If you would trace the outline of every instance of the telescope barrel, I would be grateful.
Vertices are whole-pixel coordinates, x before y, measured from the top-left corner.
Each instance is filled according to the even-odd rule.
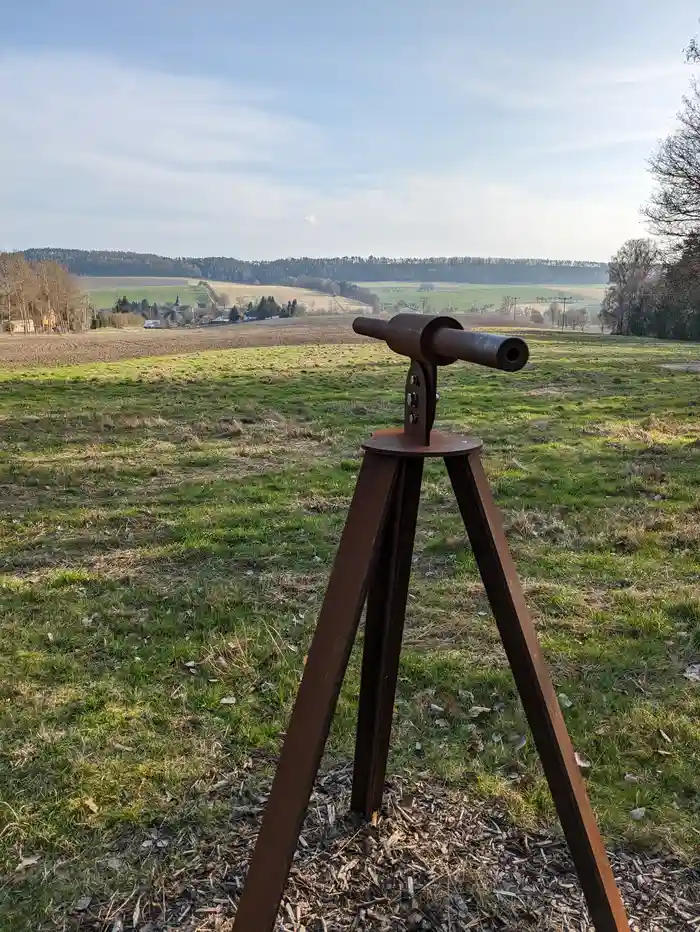
[[[439,354],[505,371],[518,371],[526,364],[529,353],[527,345],[521,338],[494,334],[446,328],[437,330],[432,339],[432,347]]]
[[[375,319],[364,317],[357,317],[353,322],[353,328],[356,333],[366,336],[387,341],[387,332],[389,325],[389,321]]]
[[[454,318],[439,316],[428,318],[415,314],[400,314],[387,321],[358,316],[352,323],[356,333],[377,339],[385,340],[391,349],[403,355],[426,362],[441,365],[452,363],[458,359],[496,369],[513,372],[522,368],[528,360],[529,352],[526,342],[518,337],[464,330]]]

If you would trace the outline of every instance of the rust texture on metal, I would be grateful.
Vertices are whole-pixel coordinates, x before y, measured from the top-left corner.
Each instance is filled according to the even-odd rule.
[[[370,437],[362,443],[363,449],[381,454],[398,457],[442,458],[446,456],[460,456],[475,449],[481,449],[483,441],[474,437],[463,437],[435,430],[431,432],[429,445],[413,442],[401,428],[390,428],[376,431]]]
[[[365,600],[367,607],[351,803],[352,809],[369,819],[380,809],[385,778],[424,459],[438,456],[444,459],[459,507],[593,921],[597,932],[623,932],[629,925],[536,635],[480,458],[481,441],[472,437],[457,437],[432,430],[436,399],[436,366],[462,359],[512,371],[524,366],[529,351],[521,339],[466,332],[451,318],[399,315],[389,321],[359,318],[352,324],[357,332],[385,340],[391,348],[412,358],[406,386],[404,429],[377,431],[363,444],[365,455],[330,578],[234,924],[235,932],[272,932],[313,785],[318,770]]]
[[[446,459],[446,466],[493,613],[580,881],[597,932],[626,932],[629,928],[625,912],[575,757],[574,751],[546,664],[544,660],[503,530],[499,510],[495,504],[478,452],[465,457]]]
[[[404,409],[404,431],[406,438],[424,446],[429,444],[431,431],[434,421],[436,410],[436,396],[437,366],[430,364],[425,364],[414,360],[411,364],[406,378]]]
[[[368,591],[351,808],[369,819],[381,806],[388,753],[403,631],[424,460],[420,458],[401,459],[388,520],[385,525],[370,587]]]
[[[411,313],[396,315],[387,321],[373,318],[359,317],[353,321],[353,329],[359,334],[385,341],[392,350],[411,359],[436,365],[446,365],[461,360],[511,372],[517,371],[525,365],[530,354],[527,345],[522,338],[465,330],[456,319],[445,316],[428,317]]]
[[[270,932],[273,927],[314,781],[322,756],[362,610],[377,543],[381,535],[398,469],[398,460],[371,454],[365,456],[340,542],[285,739],[235,921],[236,932]]]

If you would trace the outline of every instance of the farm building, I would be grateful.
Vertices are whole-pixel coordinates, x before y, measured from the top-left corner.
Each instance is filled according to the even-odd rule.
[[[7,322],[6,327],[7,331],[11,333],[31,333],[35,332],[34,320],[29,319],[25,320],[19,319],[12,319]]]

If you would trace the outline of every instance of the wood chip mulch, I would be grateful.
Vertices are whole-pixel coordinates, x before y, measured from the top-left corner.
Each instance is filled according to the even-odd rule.
[[[587,932],[593,930],[565,844],[559,835],[522,831],[497,807],[473,800],[455,789],[394,779],[385,796],[385,810],[377,825],[358,824],[348,813],[351,772],[343,766],[324,774],[317,782],[278,919],[277,930],[316,932],[415,930],[494,932],[501,930],[552,932]],[[230,824],[212,838],[193,828],[171,837],[153,830],[137,843],[137,873],[145,879],[124,902],[120,897],[73,914],[70,927],[103,932],[165,932],[230,932],[265,800],[242,787],[231,796]],[[642,932],[700,932],[700,872],[670,857],[617,849],[611,853],[612,866],[630,916],[630,928]]]

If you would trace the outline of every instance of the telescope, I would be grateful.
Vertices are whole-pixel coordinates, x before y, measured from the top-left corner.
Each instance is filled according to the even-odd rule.
[[[365,604],[364,640],[350,806],[353,812],[376,826],[382,806],[424,461],[442,457],[568,844],[596,932],[628,932],[629,925],[579,769],[579,765],[541,649],[481,459],[482,440],[431,430],[435,414],[437,367],[461,360],[513,373],[527,364],[528,348],[521,338],[469,331],[452,317],[403,313],[388,320],[359,317],[352,322],[355,333],[385,341],[391,350],[411,359],[405,391],[403,428],[378,429],[363,443],[364,455],[283,745],[234,925],[234,932],[274,932],[278,911]]]
[[[528,346],[522,338],[465,330],[457,319],[446,316],[425,317],[417,314],[403,313],[386,320],[358,316],[353,322],[353,330],[358,334],[385,341],[391,350],[411,359],[405,393],[403,442],[425,447],[430,446],[430,434],[435,418],[437,395],[437,367],[451,364],[459,360],[509,372],[519,371],[526,364],[529,354]]]
[[[420,362],[435,365],[447,365],[460,360],[510,372],[521,370],[528,360],[529,353],[527,345],[522,338],[465,330],[456,319],[446,316],[424,317],[418,314],[402,313],[393,317],[388,321],[358,316],[353,322],[353,330],[358,334],[385,341],[394,352]]]

